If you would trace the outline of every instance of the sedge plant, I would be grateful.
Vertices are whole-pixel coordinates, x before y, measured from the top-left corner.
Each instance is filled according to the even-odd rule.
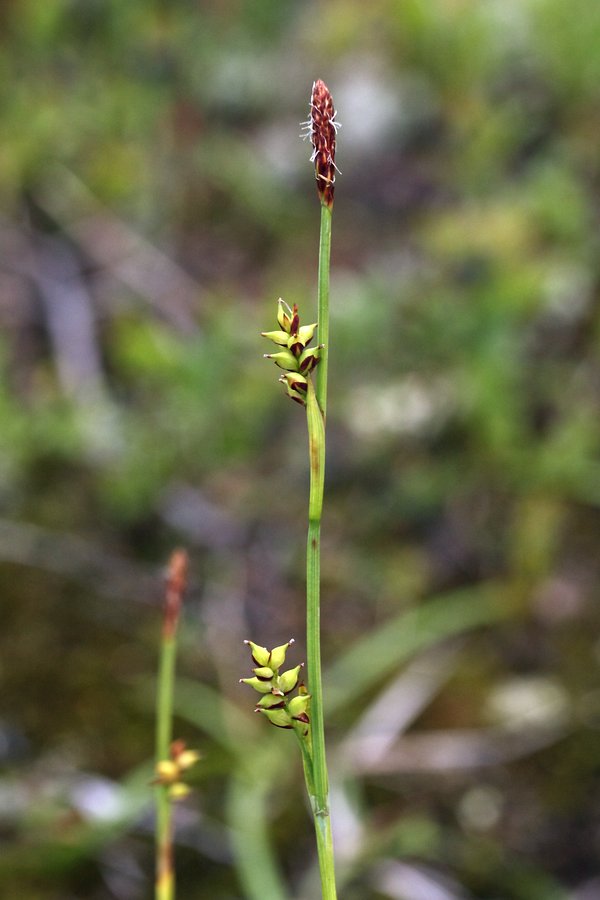
[[[161,637],[156,706],[156,759],[154,784],[156,793],[155,855],[156,861],[155,900],[172,900],[175,896],[175,880],[173,838],[173,803],[187,796],[190,790],[182,779],[183,773],[199,760],[199,754],[194,750],[188,749],[182,740],[172,740],[173,701],[178,628],[183,598],[187,583],[188,557],[184,550],[175,550],[170,559],[167,574],[163,621]]]
[[[275,352],[265,355],[283,370],[280,380],[284,385],[288,396],[305,408],[307,420],[310,479],[306,565],[306,616],[307,688],[300,678],[301,666],[281,672],[291,641],[270,651],[248,640],[255,666],[252,677],[241,680],[262,695],[256,709],[277,727],[294,730],[301,749],[305,780],[314,821],[323,900],[336,900],[333,846],[329,805],[329,789],[325,747],[320,637],[320,553],[325,461],[325,427],[327,404],[327,369],[329,346],[329,293],[331,230],[336,169],[335,160],[336,135],[338,124],[331,94],[322,80],[313,84],[306,134],[313,146],[312,156],[321,210],[318,273],[318,299],[317,322],[302,326],[297,305],[289,307],[281,298],[278,302],[278,330],[262,333],[278,347]],[[316,332],[320,343],[310,346]]]

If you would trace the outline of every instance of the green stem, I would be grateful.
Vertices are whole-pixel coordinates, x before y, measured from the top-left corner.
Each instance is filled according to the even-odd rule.
[[[331,828],[331,820],[329,814],[322,816],[316,815],[314,819],[319,863],[322,896],[323,900],[337,900],[334,865],[334,852]]]
[[[322,202],[321,211],[318,273],[318,341],[325,346],[321,351],[321,359],[316,371],[316,393],[318,402],[324,417],[326,417],[329,340],[329,296],[332,208]]]
[[[321,815],[316,812],[317,806],[317,800],[313,774],[314,767],[310,749],[306,741],[301,733],[302,729],[295,729],[302,755],[305,781],[313,812],[318,854],[322,896],[326,900],[337,900],[335,880],[333,843],[331,829],[331,822],[329,814]]]
[[[173,698],[176,650],[176,639],[174,633],[167,635],[162,635],[157,693],[156,737],[156,762],[169,759],[172,737]],[[155,894],[156,900],[173,900],[175,892],[175,882],[173,860],[172,822],[172,805],[169,796],[169,787],[158,783],[156,787],[156,889]]]
[[[309,442],[310,472],[309,520],[307,542],[307,661],[309,688],[311,695],[310,713],[311,721],[313,775],[317,814],[327,813],[328,801],[328,780],[325,753],[320,638],[320,537],[324,482],[325,444],[324,422],[316,397],[313,382],[309,380],[307,398],[307,419]]]
[[[310,473],[309,519],[307,545],[307,662],[309,686],[311,694],[310,714],[311,722],[311,757],[304,756],[305,779],[312,806],[317,844],[322,894],[323,900],[336,900],[333,845],[329,810],[328,781],[325,746],[320,641],[320,535],[324,485],[325,445],[325,426],[324,419],[311,378],[309,378],[307,396],[307,419],[309,443]]]

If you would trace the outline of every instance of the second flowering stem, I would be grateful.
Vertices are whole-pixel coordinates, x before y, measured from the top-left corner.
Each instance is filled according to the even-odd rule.
[[[184,551],[178,550],[173,553],[169,563],[160,653],[157,698],[156,737],[156,755],[157,769],[169,759],[171,752],[174,684],[178,625],[187,579],[188,558]],[[156,900],[173,900],[175,892],[175,878],[173,860],[172,794],[170,785],[160,777],[156,782],[156,877],[155,894]]]

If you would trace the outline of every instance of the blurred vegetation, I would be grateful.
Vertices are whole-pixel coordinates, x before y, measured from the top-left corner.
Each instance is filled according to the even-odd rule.
[[[273,326],[276,297],[300,303],[308,321],[315,294],[318,207],[307,147],[297,137],[314,77],[329,83],[342,124],[334,231],[327,511],[324,526],[324,631],[337,851],[344,900],[587,899],[600,894],[600,607],[597,601],[600,570],[600,5],[593,0],[334,0],[328,3],[281,0],[127,0],[2,0],[0,11],[2,141],[0,145],[0,582],[3,626],[0,636],[0,876],[3,896],[25,900],[137,900],[151,895],[153,702],[162,566],[175,544],[189,548],[194,574],[182,640],[177,733],[203,752],[192,799],[179,807],[179,898],[315,898],[312,834],[293,740],[252,717],[252,698],[236,682],[247,668],[243,637],[271,646],[295,635],[297,661],[303,658],[303,561],[307,478],[304,417],[282,394],[257,333]]]

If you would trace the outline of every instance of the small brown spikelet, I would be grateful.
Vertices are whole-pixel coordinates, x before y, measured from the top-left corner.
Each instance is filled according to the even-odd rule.
[[[316,80],[313,85],[310,106],[310,117],[307,125],[310,138],[313,148],[311,159],[315,164],[315,174],[319,196],[322,202],[329,207],[333,207],[335,175],[337,170],[335,164],[336,132],[339,125],[335,120],[336,113],[330,91],[322,80]]]
[[[163,636],[172,639],[176,631],[184,595],[187,586],[188,570],[189,563],[186,551],[178,548],[171,555],[168,565],[166,583],[163,628]]]

